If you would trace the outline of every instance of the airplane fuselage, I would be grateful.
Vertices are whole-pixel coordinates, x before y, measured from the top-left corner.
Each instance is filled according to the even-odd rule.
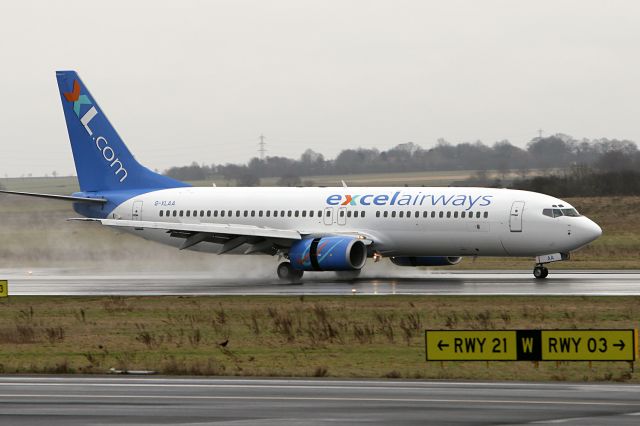
[[[565,201],[539,193],[504,189],[453,187],[392,188],[366,187],[298,188],[187,187],[146,192],[128,199],[107,214],[109,218],[190,224],[207,223],[246,225],[279,229],[294,229],[305,235],[361,235],[373,241],[377,252],[384,256],[535,256],[558,252],[567,253],[585,245],[602,234],[600,228],[586,216],[565,216],[553,217],[543,214],[544,209],[571,210],[572,206]],[[164,230],[134,229],[132,233],[148,239],[179,247],[184,240],[172,236]],[[206,242],[191,248],[199,251],[218,252],[221,244]],[[246,247],[240,246],[230,253],[245,253]]]

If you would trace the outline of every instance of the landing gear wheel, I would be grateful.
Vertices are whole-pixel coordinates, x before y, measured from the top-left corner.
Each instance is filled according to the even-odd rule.
[[[549,272],[547,268],[541,265],[536,265],[538,266],[534,267],[533,274],[536,279],[543,279],[547,277]]]
[[[304,273],[305,272],[301,270],[297,270],[293,268],[290,262],[283,262],[278,265],[277,270],[278,276],[281,280],[293,283],[298,283],[301,279]]]

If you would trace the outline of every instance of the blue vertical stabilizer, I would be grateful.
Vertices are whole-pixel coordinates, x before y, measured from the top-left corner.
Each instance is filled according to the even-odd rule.
[[[56,75],[77,173],[81,192],[95,192],[129,190],[151,190],[182,187],[189,185],[163,175],[153,172],[137,162],[75,71],[58,71]]]

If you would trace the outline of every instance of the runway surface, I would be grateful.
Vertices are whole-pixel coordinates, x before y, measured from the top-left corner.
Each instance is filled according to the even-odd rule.
[[[553,424],[557,423],[581,425],[636,425],[640,419],[640,386],[616,384],[464,383],[445,382],[326,380],[203,379],[147,377],[10,377],[0,377],[0,423],[16,425],[149,425],[154,424],[235,425],[266,425],[383,424],[387,425],[458,424]]]
[[[363,277],[353,281],[339,281],[332,273],[322,273],[314,278],[311,273],[300,285],[283,284],[276,279],[215,278],[213,273],[134,274],[79,273],[57,270],[36,270],[30,271],[0,270],[0,279],[9,279],[10,295],[348,295],[383,295],[394,294],[417,295],[623,295],[640,295],[640,271],[553,271],[546,280],[535,280],[530,271],[458,271],[454,272],[430,271],[397,277]]]

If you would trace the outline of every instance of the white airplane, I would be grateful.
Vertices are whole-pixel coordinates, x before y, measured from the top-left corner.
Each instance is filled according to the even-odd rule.
[[[543,194],[517,190],[457,187],[396,188],[374,187],[292,188],[194,187],[151,171],[136,161],[74,70],[56,73],[65,117],[81,191],[69,196],[3,191],[9,193],[73,201],[74,210],[85,218],[78,219],[98,222],[105,226],[121,229],[144,238],[184,249],[223,254],[264,254],[286,259],[277,268],[278,277],[288,281],[299,281],[305,271],[338,271],[356,276],[370,258],[375,262],[387,257],[398,266],[439,266],[456,264],[465,256],[530,256],[536,258],[533,274],[537,279],[548,276],[547,263],[569,259],[569,253],[593,241],[601,235],[601,228],[565,201]]]

